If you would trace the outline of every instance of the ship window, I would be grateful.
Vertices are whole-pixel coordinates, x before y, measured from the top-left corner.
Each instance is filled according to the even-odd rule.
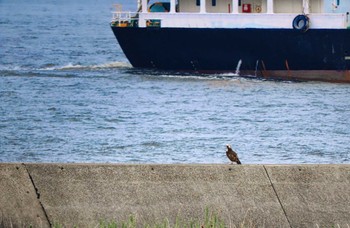
[[[216,0],[212,0],[212,6],[216,6]]]

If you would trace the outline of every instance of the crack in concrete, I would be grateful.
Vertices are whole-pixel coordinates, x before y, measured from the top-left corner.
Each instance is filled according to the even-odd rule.
[[[52,227],[52,225],[50,221],[47,213],[40,199],[40,194],[38,189],[35,184],[33,179],[25,163],[22,163],[23,166],[27,172],[28,175],[34,188],[38,201],[44,213],[46,219],[50,227]]]
[[[291,224],[289,220],[286,212],[280,199],[278,194],[277,193],[277,192],[272,182],[268,172],[264,164],[263,166],[266,173],[270,183],[277,198],[279,203],[286,218],[289,225],[289,227],[293,228],[292,227]]]

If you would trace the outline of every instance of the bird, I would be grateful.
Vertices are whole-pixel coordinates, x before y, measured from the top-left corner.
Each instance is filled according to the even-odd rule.
[[[227,149],[226,154],[228,158],[233,162],[231,163],[236,162],[237,164],[241,164],[241,163],[236,152],[232,150],[231,145],[228,144],[226,145]]]

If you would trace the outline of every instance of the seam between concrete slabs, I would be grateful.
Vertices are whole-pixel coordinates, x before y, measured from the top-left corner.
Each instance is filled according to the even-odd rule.
[[[52,225],[50,221],[47,213],[40,199],[40,194],[38,189],[35,184],[33,179],[25,163],[22,163],[22,164],[27,172],[28,175],[34,189],[36,194],[37,199],[44,213],[45,217],[46,218],[48,223],[49,223],[50,227],[52,227]]]
[[[293,228],[292,227],[291,224],[289,220],[285,210],[280,199],[276,190],[272,182],[268,172],[264,164],[263,167],[267,175],[268,179],[275,194],[281,207],[286,218],[289,225],[289,227]]]

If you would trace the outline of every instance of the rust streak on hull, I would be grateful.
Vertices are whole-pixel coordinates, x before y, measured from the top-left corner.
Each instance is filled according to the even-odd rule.
[[[266,70],[261,70],[260,74],[258,74],[255,76],[267,79],[285,80],[312,81],[322,81],[326,82],[345,83],[350,83],[350,70],[344,71],[324,71],[318,70],[306,71],[302,70],[298,71],[289,70],[281,71],[276,71],[270,70],[269,69],[268,74]],[[250,75],[253,73],[250,71],[243,71],[242,70],[241,75]]]

